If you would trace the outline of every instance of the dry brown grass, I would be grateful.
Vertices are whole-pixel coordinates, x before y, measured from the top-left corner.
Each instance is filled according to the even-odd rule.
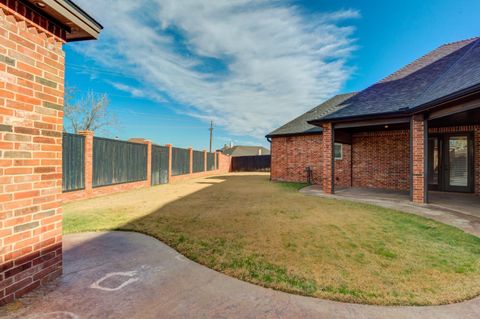
[[[134,230],[159,238],[188,257],[219,271],[244,280],[281,290],[318,297],[351,302],[396,305],[420,305],[449,303],[468,299],[480,294],[480,239],[452,227],[419,217],[369,205],[304,196],[296,191],[297,185],[270,183],[266,174],[239,174],[201,179],[129,192],[66,205],[65,210],[65,232],[112,229]]]

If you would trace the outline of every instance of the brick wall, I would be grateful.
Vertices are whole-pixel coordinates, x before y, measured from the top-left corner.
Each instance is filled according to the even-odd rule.
[[[300,182],[306,182],[307,178],[305,169],[308,165],[313,171],[313,184],[320,184],[322,181],[323,158],[322,151],[322,134],[315,135],[301,135],[286,137],[276,137],[272,138],[271,149],[272,158],[271,167],[271,178],[275,181]],[[339,187],[349,187],[351,184],[351,149],[349,145],[343,145],[343,159],[335,161],[335,185]]]
[[[335,160],[335,186],[340,188],[345,187],[359,187],[410,191],[410,135],[409,130],[398,130],[396,131],[381,131],[356,133],[352,135],[353,153],[349,145],[343,145],[343,160]],[[274,181],[306,182],[305,166],[313,167],[314,183],[321,184],[322,178],[322,135],[302,135],[304,136],[280,137],[272,138],[272,161],[271,176]],[[475,193],[480,196],[480,126],[461,126],[438,128],[430,128],[429,133],[436,133],[475,132]]]
[[[323,161],[322,150],[322,135],[298,135],[300,136],[282,137],[276,137],[272,138],[271,149],[272,160],[271,165],[271,176],[273,181],[306,182],[307,178],[305,168],[309,166],[313,171],[313,184],[320,184],[322,180],[322,165]]]
[[[39,27],[22,18],[0,3],[0,255],[0,305],[9,302],[40,285],[42,281],[60,275],[62,266],[62,218],[60,205],[62,181],[61,156],[64,80],[64,54],[62,50],[62,41]]]
[[[341,160],[336,158],[334,166],[335,174],[335,188],[347,188],[352,186],[352,159],[351,146],[344,144],[342,147],[343,156]]]
[[[355,133],[352,137],[352,144],[353,150],[352,157],[353,179],[352,183],[353,187],[361,187],[409,191],[410,178],[409,175],[410,151],[409,130],[403,130],[401,131],[389,131],[369,132]]]

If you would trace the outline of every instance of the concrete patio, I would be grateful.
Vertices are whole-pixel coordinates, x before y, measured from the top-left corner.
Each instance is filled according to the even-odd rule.
[[[17,319],[33,319],[62,318],[69,319],[92,318],[153,318],[308,318],[343,319],[476,319],[480,317],[480,298],[460,303],[440,306],[408,307],[398,307],[378,306],[344,303],[294,295],[257,286],[224,275],[189,260],[161,242],[151,237],[131,232],[100,232],[66,235],[64,243],[64,272],[63,276],[28,294],[15,303],[0,308],[0,318]]]
[[[299,191],[305,194],[330,198],[341,199],[377,205],[382,207],[394,209],[426,217],[460,228],[469,233],[480,236],[480,197],[473,194],[459,193],[436,192],[430,191],[429,196],[430,200],[428,204],[421,205],[412,203],[409,198],[409,193],[396,191],[361,188],[351,188],[337,189],[334,195],[329,195],[324,193],[321,186],[317,185],[311,185]]]

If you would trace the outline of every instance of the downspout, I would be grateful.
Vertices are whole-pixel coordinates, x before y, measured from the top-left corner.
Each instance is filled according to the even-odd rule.
[[[272,141],[271,137],[267,136],[266,137],[267,140],[270,144],[270,150],[271,160],[272,158]],[[270,175],[269,179],[270,181],[272,180],[271,167],[272,166],[270,163]]]

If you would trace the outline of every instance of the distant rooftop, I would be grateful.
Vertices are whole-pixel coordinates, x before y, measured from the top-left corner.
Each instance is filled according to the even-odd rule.
[[[248,156],[269,155],[270,155],[270,150],[262,146],[233,146],[231,147],[226,145],[220,150],[223,154],[233,156],[231,157]]]

